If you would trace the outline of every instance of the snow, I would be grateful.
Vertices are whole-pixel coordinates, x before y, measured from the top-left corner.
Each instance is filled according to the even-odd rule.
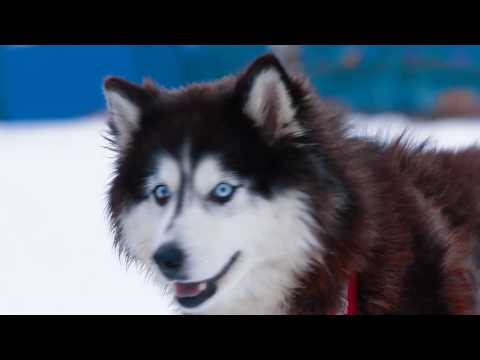
[[[37,125],[0,125],[0,244],[0,314],[173,314],[168,299],[164,298],[160,289],[153,284],[138,270],[133,267],[127,268],[114,251],[105,212],[105,192],[110,173],[111,153],[103,147],[105,143],[101,135],[104,128],[104,117],[100,115],[86,119]],[[376,116],[355,115],[352,119],[355,133],[368,136],[379,135],[385,139],[399,134],[407,127],[411,129],[410,133],[418,140],[431,137],[439,147],[456,148],[472,144],[480,139],[480,121],[455,119],[412,123],[405,117],[385,114]]]
[[[30,127],[22,126],[0,126],[0,197],[2,204],[0,208],[1,249],[0,254],[0,314],[169,314],[168,303],[161,295],[161,290],[148,282],[145,277],[133,268],[128,271],[112,248],[112,241],[105,215],[105,187],[109,177],[111,157],[100,134],[103,130],[103,118],[95,118],[87,120],[63,124]]]
[[[402,134],[406,129],[408,138],[420,143],[429,138],[429,147],[435,147],[441,149],[458,149],[477,144],[480,139],[480,119],[470,118],[455,118],[449,119],[427,120],[419,118],[414,121],[406,116],[395,114],[363,115],[356,114],[351,117],[350,122],[354,128],[352,133],[362,136],[374,137],[387,140],[395,138]]]

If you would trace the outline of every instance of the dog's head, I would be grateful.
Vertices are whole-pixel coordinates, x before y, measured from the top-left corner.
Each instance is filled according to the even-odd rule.
[[[281,312],[290,292],[296,285],[296,276],[306,270],[311,261],[321,261],[322,244],[319,239],[323,225],[318,213],[318,206],[339,206],[337,183],[329,170],[327,158],[319,149],[312,120],[312,93],[304,83],[290,77],[273,55],[265,55],[239,75],[206,84],[198,84],[174,91],[161,88],[147,80],[141,87],[117,78],[108,78],[105,83],[105,92],[110,112],[111,139],[118,153],[116,167],[109,194],[109,208],[117,244],[126,255],[148,268],[158,280],[170,288],[181,311],[190,314],[241,313],[264,313]]]

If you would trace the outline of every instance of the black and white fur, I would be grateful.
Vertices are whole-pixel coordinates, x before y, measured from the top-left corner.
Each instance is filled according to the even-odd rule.
[[[187,308],[174,301],[183,314],[287,314],[299,277],[313,265],[322,263],[324,248],[320,240],[325,227],[334,221],[335,213],[320,219],[313,209],[319,201],[340,212],[346,200],[342,185],[335,177],[327,159],[313,144],[314,140],[308,119],[311,94],[289,76],[272,55],[260,59],[241,74],[212,83],[194,85],[180,90],[165,90],[148,81],[141,87],[117,78],[108,78],[104,89],[110,113],[111,139],[117,151],[116,167],[109,194],[109,207],[117,245],[131,259],[147,268],[159,283],[168,287],[175,298],[175,282],[201,282],[218,276],[236,253],[239,257],[217,282],[215,294],[197,306]],[[156,251],[171,244],[183,253],[181,279],[170,279],[163,274],[155,260]],[[238,188],[230,202],[222,204],[211,201],[209,195],[219,183],[228,183]],[[154,190],[160,185],[167,185],[172,196],[166,205],[159,205]],[[317,193],[315,200],[311,195],[312,191]]]

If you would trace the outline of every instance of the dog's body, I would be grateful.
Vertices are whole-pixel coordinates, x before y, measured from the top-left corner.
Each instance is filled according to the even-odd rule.
[[[142,88],[113,77],[106,81],[105,89],[111,113],[112,140],[118,152],[116,170],[109,194],[109,207],[117,245],[131,258],[143,265],[172,291],[181,312],[188,314],[329,314],[341,311],[346,288],[353,274],[357,280],[358,314],[478,313],[479,309],[480,263],[480,150],[474,148],[455,153],[434,151],[408,145],[401,141],[387,145],[347,136],[341,117],[332,114],[304,81],[290,77],[273,56],[265,56],[255,62],[242,74],[212,83],[196,85],[177,91],[162,90],[148,81]]]

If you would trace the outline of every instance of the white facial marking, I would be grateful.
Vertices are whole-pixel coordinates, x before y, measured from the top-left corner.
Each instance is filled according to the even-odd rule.
[[[235,251],[241,250],[241,256],[230,272],[222,281],[216,296],[198,308],[187,310],[191,314],[270,314],[283,312],[289,291],[296,285],[296,275],[301,273],[309,267],[312,250],[321,250],[315,235],[313,223],[304,200],[305,196],[292,190],[270,201],[250,194],[245,194],[246,199],[235,207],[236,212],[232,215],[212,214],[210,218],[205,212],[193,214],[186,229],[187,238],[192,236],[201,238],[201,234],[207,234],[208,240],[192,242],[190,252],[201,256],[195,258],[194,266],[200,274],[204,268],[209,271],[218,271],[228,258]],[[224,259],[222,264],[218,259]]]
[[[125,245],[130,254],[148,266],[153,266],[152,259],[153,255],[160,245],[169,241],[164,235],[167,228],[171,222],[175,213],[176,204],[181,181],[181,176],[178,164],[173,157],[165,153],[159,157],[157,170],[153,176],[148,179],[145,188],[145,194],[149,195],[148,199],[130,209],[126,210],[120,217],[123,236],[125,240]],[[158,185],[167,185],[172,193],[171,201],[166,206],[159,206],[155,200],[152,193]]]
[[[147,182],[147,191],[153,191],[156,186],[163,185],[167,185],[170,189],[173,194],[178,191],[180,187],[181,181],[181,169],[177,161],[170,155],[164,153],[159,156],[157,163],[157,170],[154,175],[149,178]]]
[[[213,157],[208,157],[203,159],[197,167],[194,174],[194,186],[196,191],[201,194],[207,194],[211,192],[216,186],[222,182],[235,183],[231,185],[236,185],[240,182],[233,174],[225,172],[220,166],[219,161]]]
[[[200,160],[192,176],[191,189],[185,189],[194,196],[187,197],[179,214],[175,213],[176,196],[173,195],[171,204],[161,208],[151,199],[141,203],[122,215],[123,236],[128,249],[156,274],[160,282],[167,283],[151,259],[156,250],[163,244],[174,240],[187,253],[186,270],[189,282],[203,282],[217,275],[237,252],[242,253],[236,263],[217,284],[217,293],[204,303],[193,309],[181,309],[182,313],[195,314],[274,314],[286,312],[285,304],[292,288],[296,287],[296,276],[308,268],[313,260],[311,254],[321,252],[321,247],[316,237],[317,231],[309,210],[308,196],[296,191],[286,191],[268,200],[252,192],[248,183],[242,183],[243,187],[237,191],[231,201],[223,205],[211,202],[206,195],[219,183],[227,180],[239,183],[243,180],[223,170],[218,160],[213,155]],[[159,182],[168,183],[174,195],[181,181],[180,171],[187,160],[183,159],[181,164],[171,157],[164,155],[160,157],[158,171],[147,181],[150,188]],[[170,227],[172,216],[176,216],[174,225]]]

